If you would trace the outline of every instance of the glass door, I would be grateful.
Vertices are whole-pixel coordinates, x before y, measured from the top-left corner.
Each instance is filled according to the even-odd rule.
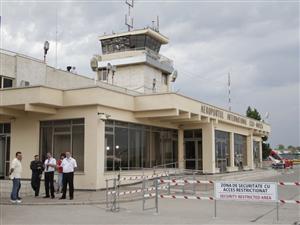
[[[5,160],[6,162],[5,158],[6,142],[5,136],[0,136],[0,178],[4,178],[5,176]]]
[[[185,167],[186,169],[190,169],[195,170],[196,168],[196,148],[195,141],[186,141],[185,144]]]
[[[216,168],[218,168],[220,169],[220,173],[222,173],[226,171],[227,163],[227,154],[226,156],[227,150],[227,143],[221,139],[222,140],[217,140],[216,145]]]
[[[202,170],[202,142],[198,140],[189,140],[185,141],[185,168],[187,169],[198,170]]]
[[[5,178],[9,176],[9,172],[10,156],[10,136],[8,135],[0,135],[0,177],[1,179]]]

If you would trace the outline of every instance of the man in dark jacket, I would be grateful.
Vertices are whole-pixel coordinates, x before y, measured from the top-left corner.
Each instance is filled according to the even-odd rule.
[[[43,163],[39,160],[39,156],[37,155],[35,155],[33,160],[30,165],[30,169],[32,170],[32,174],[31,183],[32,188],[35,192],[35,196],[36,198],[39,194],[40,186],[40,182],[43,171]]]

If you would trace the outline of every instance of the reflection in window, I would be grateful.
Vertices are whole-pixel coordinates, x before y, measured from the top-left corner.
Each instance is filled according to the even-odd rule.
[[[171,163],[177,162],[177,130],[166,129],[162,128],[141,125],[116,121],[107,121],[106,124],[105,142],[106,154],[106,170],[117,170],[121,169],[123,170],[143,168],[150,168],[154,166],[170,163],[170,168],[175,166]]]
[[[61,153],[65,153],[66,151],[70,151],[74,158],[76,159],[78,167],[77,170],[80,171],[84,171],[84,119],[77,119],[71,120],[43,121],[40,122],[40,154],[44,162],[47,152],[51,152],[54,158],[59,159]]]

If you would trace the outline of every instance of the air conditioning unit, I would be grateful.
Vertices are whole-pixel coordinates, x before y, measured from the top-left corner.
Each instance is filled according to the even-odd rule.
[[[22,87],[26,87],[30,86],[30,82],[29,81],[21,80],[20,85]]]

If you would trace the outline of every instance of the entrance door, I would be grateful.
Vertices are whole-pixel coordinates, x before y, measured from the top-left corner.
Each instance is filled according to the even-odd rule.
[[[216,168],[218,168],[220,169],[220,173],[222,173],[226,171],[227,163],[227,154],[226,156],[227,150],[227,144],[225,140],[219,139],[216,143]]]
[[[260,143],[256,141],[253,141],[253,158],[255,167],[259,167],[259,145]]]
[[[0,135],[0,178],[3,178],[1,179],[8,177],[9,170],[10,152],[10,136],[6,135]]]
[[[198,170],[202,170],[202,142],[198,140],[186,140],[185,143],[185,168],[187,169]]]
[[[6,147],[5,147],[6,145],[5,136],[0,136],[0,178],[4,178],[5,176],[5,151]]]

